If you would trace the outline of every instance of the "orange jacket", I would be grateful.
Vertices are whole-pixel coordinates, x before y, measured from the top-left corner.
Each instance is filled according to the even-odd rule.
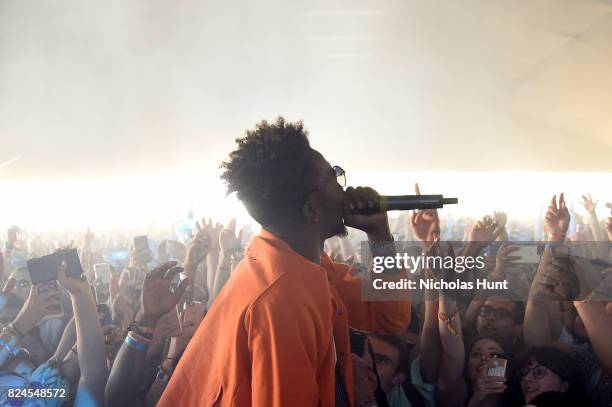
[[[335,406],[335,363],[337,357],[351,404],[354,405],[352,373],[348,327],[381,333],[400,332],[409,322],[410,302],[361,302],[361,280],[349,274],[349,267],[344,264],[334,263],[323,252],[320,265],[309,261],[292,250],[288,244],[265,229],[252,242],[244,259],[237,267],[202,322],[183,355],[158,405],[162,407],[256,406],[267,407]]]

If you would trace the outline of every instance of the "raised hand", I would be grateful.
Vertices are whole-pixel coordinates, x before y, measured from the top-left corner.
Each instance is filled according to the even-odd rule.
[[[468,405],[469,406],[479,405],[490,395],[501,394],[507,389],[507,385],[504,383],[506,379],[502,382],[500,378],[488,376],[488,368],[496,366],[489,360],[486,367],[482,369],[481,373],[477,379],[473,394]]]
[[[212,219],[209,218],[206,230],[207,229],[210,241],[210,252],[215,252],[220,249],[219,244],[219,237],[220,233],[224,226],[217,222],[213,227]],[[204,218],[201,223],[204,225]]]
[[[481,242],[485,246],[496,239],[500,235],[504,229],[504,227],[499,225],[495,220],[488,216],[486,216],[478,221],[473,225],[471,230],[469,234],[469,241],[474,242]]]
[[[505,212],[501,211],[494,211],[493,216],[494,221],[501,227],[505,227],[507,222],[507,215]]]
[[[437,210],[433,209],[428,209],[424,210],[412,211],[411,224],[414,236],[419,240],[430,243],[437,239],[440,235],[440,222]],[[418,183],[415,183],[415,191],[416,195],[421,195],[420,189]]]
[[[475,256],[483,249],[496,239],[499,235],[505,231],[505,229],[499,225],[490,216],[486,216],[472,225],[467,237],[468,242],[465,247],[463,253],[464,256]]]
[[[591,214],[595,213],[596,207],[598,201],[593,202],[593,200],[590,194],[586,194],[588,195],[582,195],[582,201],[581,203],[585,208],[589,214]]]
[[[548,241],[564,241],[566,236],[570,221],[570,216],[569,211],[566,205],[563,192],[561,193],[557,205],[556,194],[552,197],[550,205],[545,216],[544,229],[548,234]]]
[[[243,230],[241,229],[237,235],[235,231],[236,227],[236,221],[234,217],[229,223],[227,227],[220,231],[219,236],[219,245],[220,249],[223,253],[230,254],[236,251],[241,250],[241,246]]]
[[[512,246],[505,242],[504,242],[498,251],[496,255],[495,269],[491,274],[492,279],[502,279],[505,272],[505,269],[508,264],[518,260],[521,256],[513,256],[509,254],[519,249],[517,246]]]
[[[173,278],[183,270],[181,267],[176,267],[177,263],[173,261],[163,264],[148,272],[145,278],[141,294],[141,307],[138,315],[136,319],[139,324],[150,327],[154,327],[162,316],[170,311],[179,302],[189,283],[189,279],[184,279],[173,292],[170,286]]]
[[[210,234],[209,226],[206,224],[200,225],[200,223],[196,221],[196,234],[188,245],[187,248],[187,254],[185,259],[186,267],[196,267],[205,259],[209,252],[211,247]]]
[[[93,295],[89,284],[85,276],[81,274],[77,277],[71,276],[66,275],[67,268],[67,264],[63,260],[58,269],[58,281],[61,286],[72,296],[79,295]]]

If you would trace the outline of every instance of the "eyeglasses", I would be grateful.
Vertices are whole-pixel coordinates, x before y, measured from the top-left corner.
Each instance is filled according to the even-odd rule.
[[[495,308],[487,306],[482,306],[480,309],[479,315],[484,317],[488,317],[489,315],[493,315],[496,320],[502,320],[509,319],[513,316],[511,312],[505,309],[501,308]]]
[[[333,166],[332,168],[336,182],[340,185],[338,186],[345,187],[346,185],[346,174],[344,170],[340,167],[338,166]],[[299,201],[301,202],[305,201],[310,194],[320,189],[320,185],[317,185],[309,190],[304,194],[304,198]]]
[[[529,368],[531,367],[525,367],[521,368],[520,373],[520,377],[524,377],[531,372],[534,378],[539,379],[543,378],[547,374],[548,370],[545,366],[540,365],[536,365],[536,366]]]
[[[341,167],[337,166],[333,166],[332,168],[335,174],[336,180],[340,186],[345,187],[346,185],[346,174],[344,170]]]

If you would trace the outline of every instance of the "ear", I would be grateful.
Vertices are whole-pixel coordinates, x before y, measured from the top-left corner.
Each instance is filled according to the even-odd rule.
[[[395,387],[396,385],[400,385],[406,380],[406,376],[405,373],[401,372],[395,375],[392,380],[392,383]]]
[[[317,210],[314,206],[311,200],[312,199],[307,199],[302,208],[301,212],[304,217],[305,220],[309,223],[319,223],[320,219],[319,220],[319,215]]]
[[[565,393],[569,388],[569,383],[565,381],[563,381],[560,386],[560,389],[561,393]]]

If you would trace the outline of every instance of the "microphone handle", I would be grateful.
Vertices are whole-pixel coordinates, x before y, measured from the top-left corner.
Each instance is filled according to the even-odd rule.
[[[446,204],[458,204],[458,198],[445,198],[440,194],[438,195],[412,195],[390,196],[380,196],[380,200],[375,207],[358,209],[353,210],[352,213],[357,214],[370,214],[394,210],[434,209],[440,209]]]

